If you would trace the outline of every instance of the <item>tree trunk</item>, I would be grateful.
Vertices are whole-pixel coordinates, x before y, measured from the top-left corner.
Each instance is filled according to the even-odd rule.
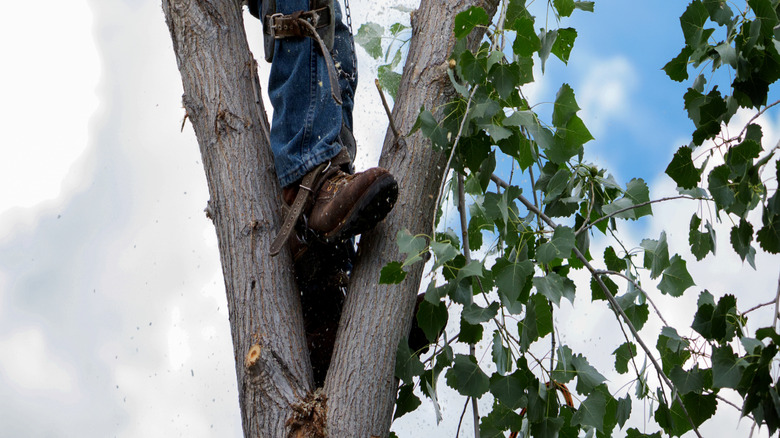
[[[351,280],[334,352],[325,388],[329,398],[328,429],[332,436],[386,437],[390,426],[397,387],[394,373],[396,350],[400,339],[409,333],[415,300],[423,273],[423,263],[413,265],[402,283],[395,285],[378,285],[381,268],[391,261],[404,260],[397,248],[396,233],[407,228],[413,235],[434,233],[431,228],[436,210],[435,202],[442,179],[446,176],[447,155],[434,149],[420,131],[405,139],[406,149],[397,149],[392,131],[388,128],[379,165],[391,171],[399,183],[399,196],[396,206],[386,219],[371,232],[361,236],[360,256]],[[412,14],[413,35],[393,112],[394,122],[401,133],[410,133],[422,106],[432,111],[438,117],[442,115],[436,110],[453,98],[455,92],[447,76],[448,58],[455,41],[452,29],[456,14],[474,5],[483,7],[492,17],[500,0],[422,0],[419,9]],[[470,47],[474,48],[481,38],[481,34],[472,36]]]
[[[244,431],[246,436],[285,437],[285,423],[290,415],[290,405],[305,396],[311,385],[311,372],[304,335],[300,304],[291,269],[291,262],[288,250],[274,258],[268,257],[268,249],[280,223],[278,209],[280,190],[275,174],[268,140],[266,116],[260,96],[255,64],[248,47],[244,30],[240,2],[227,0],[163,0],[162,4],[182,78],[186,113],[193,126],[199,143],[211,198],[207,210],[216,227],[228,302]],[[247,367],[245,357],[254,344],[260,345],[259,358],[252,367]]]
[[[388,132],[380,164],[391,170],[400,184],[399,200],[391,215],[372,232],[361,237],[360,258],[352,279],[325,388],[327,402],[311,397],[312,373],[305,340],[299,296],[293,279],[290,256],[286,248],[277,258],[268,257],[268,249],[279,226],[279,190],[268,139],[268,124],[260,93],[256,64],[247,45],[239,0],[161,0],[184,88],[183,102],[199,142],[211,198],[206,210],[216,227],[228,301],[244,434],[248,437],[284,437],[294,435],[299,420],[305,421],[313,402],[320,408],[326,407],[329,437],[387,437],[397,386],[394,376],[395,353],[400,338],[409,331],[414,300],[422,274],[421,263],[415,266],[401,285],[378,285],[379,273],[385,263],[399,259],[395,237],[398,230],[406,228],[412,232],[430,234],[437,188],[445,174],[446,157],[432,149],[419,132],[407,139],[405,150],[394,150],[392,133]],[[446,73],[447,57],[454,42],[452,31],[455,14],[473,5],[482,5],[492,17],[499,0],[424,0],[413,18],[413,37],[394,112],[395,121],[401,132],[409,132],[421,106],[435,110],[453,95]]]

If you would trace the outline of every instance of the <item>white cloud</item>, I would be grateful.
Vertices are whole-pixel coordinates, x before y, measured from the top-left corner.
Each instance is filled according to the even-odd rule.
[[[31,391],[37,394],[46,393],[69,393],[74,391],[74,377],[69,370],[71,366],[66,359],[58,355],[59,347],[51,344],[40,327],[29,327],[19,330],[0,340],[0,349],[3,353],[0,357],[0,375],[19,392]]]
[[[621,56],[611,57],[613,58],[593,60],[584,64],[589,66],[576,90],[578,94],[577,101],[582,110],[580,114],[596,139],[602,135],[610,123],[627,121],[632,113],[630,106],[632,95],[638,84],[638,75],[634,67],[629,60]]]
[[[97,108],[96,86],[101,73],[101,67],[91,30],[93,16],[85,0],[69,2],[49,0],[36,3],[34,8],[23,2],[6,3],[0,22],[0,37],[5,67],[0,74],[0,93],[3,97],[3,104],[0,108],[0,129],[3,133],[4,146],[0,149],[0,214],[14,206],[29,207],[59,195],[64,180],[74,162],[85,150],[88,140],[88,118]]]

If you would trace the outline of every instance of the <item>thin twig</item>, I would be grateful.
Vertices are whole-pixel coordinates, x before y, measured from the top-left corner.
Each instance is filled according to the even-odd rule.
[[[642,292],[645,297],[654,309],[656,313],[664,324],[666,326],[670,326],[660,312],[659,308],[655,304],[649,296],[647,292],[643,290],[636,280],[620,272],[615,271],[603,270],[599,270],[595,272],[600,275],[604,274],[607,275],[614,275],[619,276],[632,283],[635,288]]]
[[[733,407],[741,412],[742,408],[732,402],[717,394],[716,393],[716,398],[721,401]],[[751,420],[755,421],[753,416],[749,415],[750,414],[745,414],[745,416]]]
[[[434,205],[437,210],[441,199],[451,164],[458,144],[466,124],[468,117],[464,117],[460,124],[459,129],[453,144],[444,172],[438,191],[435,204]],[[479,85],[475,85],[472,89],[466,105],[465,114],[468,114],[473,97],[476,91],[479,87]],[[436,223],[436,212],[434,212],[431,231],[431,235],[435,237]]]
[[[471,262],[471,257],[467,227],[467,221],[466,212],[464,179],[462,173],[457,173],[458,197],[458,208],[460,219],[462,238],[462,243],[463,253],[467,264]],[[474,423],[474,428],[475,438],[480,438],[479,421],[479,412],[476,398],[472,398],[472,411]],[[475,344],[469,344],[469,351],[471,356],[476,356]]]
[[[780,305],[780,275],[778,278],[778,284],[776,296],[775,301],[775,306],[773,318],[773,327],[777,330],[778,313]]]
[[[384,95],[384,93],[378,79],[375,79],[375,84],[379,93],[382,103],[388,118],[390,127],[397,141],[401,137],[400,133],[396,127],[391,111]]]
[[[678,402],[684,414],[689,421],[695,434],[700,438],[702,438],[697,426],[688,412],[674,385],[665,374],[661,366],[655,358],[624,311],[617,302],[615,298],[597,273],[598,271],[594,268],[583,254],[576,247],[572,249],[577,257],[589,271],[603,292],[615,312],[622,318],[636,340],[645,352],[659,375],[669,388],[673,389],[674,397]],[[518,195],[517,199],[530,211],[537,215],[553,229],[558,225],[522,195]],[[506,188],[509,185],[494,174],[490,177],[496,184]]]
[[[668,197],[647,201],[624,208],[615,211],[599,218],[592,222],[586,222],[575,232],[578,234],[587,229],[600,222],[611,218],[621,213],[656,203],[679,199],[706,200],[702,198],[698,198],[687,195],[680,195],[676,196]]]
[[[741,313],[743,314],[741,315],[745,315],[761,308],[772,305],[776,305],[777,299],[772,299],[774,300],[765,303],[759,304]],[[777,308],[776,311],[777,313]]]
[[[468,404],[470,397],[467,399],[462,412],[459,419],[458,426],[456,432],[456,436],[454,437],[458,438],[463,419],[468,406]]]

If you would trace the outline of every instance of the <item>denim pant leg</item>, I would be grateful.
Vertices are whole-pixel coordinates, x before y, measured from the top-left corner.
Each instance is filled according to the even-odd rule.
[[[354,94],[357,87],[357,82],[358,78],[353,36],[348,26],[344,23],[342,13],[339,2],[335,1],[336,20],[334,45],[332,53],[334,62],[336,64],[339,75],[339,82],[341,90],[342,106],[342,115],[344,123],[350,131],[353,129],[353,123],[352,115],[354,104]]]
[[[318,165],[337,155],[341,147],[336,140],[341,129],[342,117],[346,116],[351,128],[351,112],[354,92],[349,79],[339,80],[343,95],[349,96],[341,108],[331,97],[327,68],[324,58],[319,53],[314,39],[301,37],[276,40],[275,52],[269,79],[269,96],[274,109],[270,137],[277,175],[283,187],[294,183]],[[309,9],[309,0],[289,0],[277,3],[277,13],[287,14]],[[333,59],[345,68],[353,60]],[[344,37],[337,34],[335,46],[343,46]],[[351,51],[341,49],[339,59],[345,54],[351,58]],[[337,13],[337,22],[340,23],[340,13]]]

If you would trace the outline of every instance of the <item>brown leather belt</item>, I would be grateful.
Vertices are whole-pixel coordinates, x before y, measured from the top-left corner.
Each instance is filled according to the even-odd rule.
[[[264,16],[264,32],[276,39],[292,37],[308,37],[314,39],[318,44],[326,63],[332,95],[337,104],[342,105],[340,88],[338,78],[332,58],[325,43],[315,29],[327,27],[331,20],[329,7],[319,9],[307,11],[298,11],[288,15],[279,13]]]

